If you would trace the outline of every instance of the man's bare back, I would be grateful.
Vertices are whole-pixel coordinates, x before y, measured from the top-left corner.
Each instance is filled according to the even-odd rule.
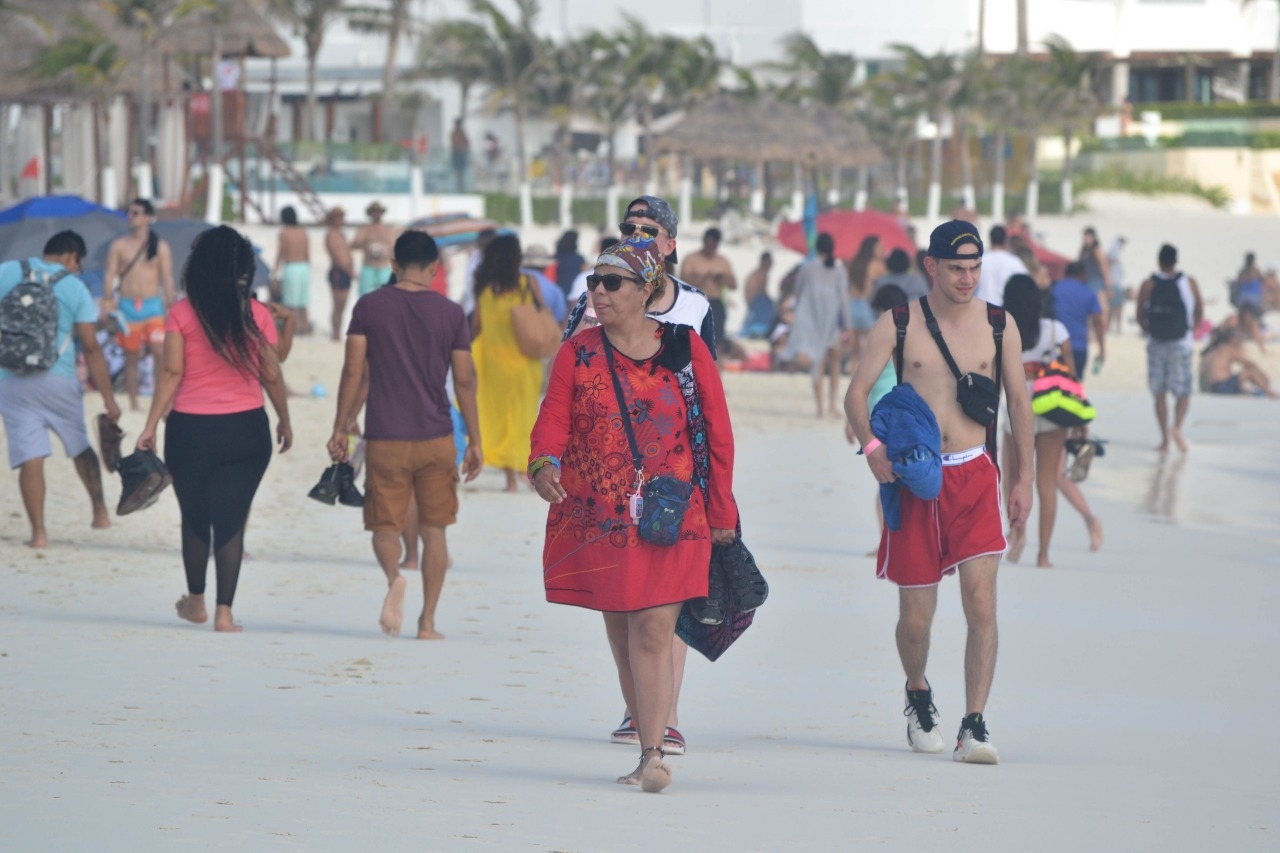
[[[278,242],[278,257],[280,265],[298,262],[309,262],[309,240],[306,230],[300,226],[284,226],[279,233]]]
[[[158,240],[154,258],[147,258],[147,244],[150,236],[131,233],[118,238],[111,244],[105,276],[108,286],[119,277],[119,293],[122,299],[143,300],[162,296],[166,306],[172,304],[174,298],[171,250],[165,240]]]

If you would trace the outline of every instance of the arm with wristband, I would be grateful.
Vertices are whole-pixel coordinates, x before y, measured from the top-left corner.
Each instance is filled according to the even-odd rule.
[[[886,450],[871,430],[868,397],[876,380],[894,355],[897,336],[897,332],[891,312],[886,311],[879,319],[868,335],[864,351],[852,378],[845,399],[845,412],[854,436],[861,448],[860,453],[866,456],[869,467],[879,483],[890,483],[896,479]]]

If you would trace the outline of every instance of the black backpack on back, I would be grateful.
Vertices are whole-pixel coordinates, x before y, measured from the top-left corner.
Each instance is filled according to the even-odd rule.
[[[1152,277],[1154,283],[1151,292],[1147,309],[1147,325],[1149,334],[1153,340],[1165,342],[1182,340],[1189,330],[1186,306],[1180,291],[1181,274],[1169,279],[1157,274]]]

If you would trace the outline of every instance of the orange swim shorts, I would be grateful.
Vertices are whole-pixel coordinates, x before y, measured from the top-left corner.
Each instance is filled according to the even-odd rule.
[[[456,462],[456,450],[453,434],[438,438],[418,441],[367,440],[365,462],[366,472],[364,520],[366,530],[390,532],[402,530],[411,496],[417,498],[419,522],[427,527],[445,527],[456,523],[458,507],[457,485],[460,479]]]

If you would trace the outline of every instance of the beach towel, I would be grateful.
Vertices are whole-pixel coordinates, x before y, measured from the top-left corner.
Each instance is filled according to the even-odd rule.
[[[895,387],[876,404],[871,416],[871,427],[875,436],[884,443],[897,480],[880,486],[880,495],[886,528],[892,531],[900,530],[900,488],[907,488],[921,500],[936,500],[941,488],[941,435],[935,416],[924,401],[908,382]]]

